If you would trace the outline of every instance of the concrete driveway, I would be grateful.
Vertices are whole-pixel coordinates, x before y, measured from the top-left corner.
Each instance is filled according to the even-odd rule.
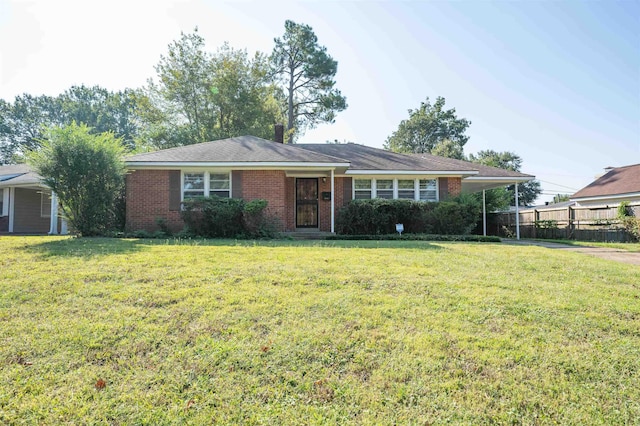
[[[528,240],[503,239],[502,242],[506,244],[530,246],[537,246],[555,250],[560,250],[577,252],[610,260],[637,265],[640,265],[640,253],[636,252],[629,252],[621,249],[598,247],[594,247],[576,246],[552,242],[548,242]]]

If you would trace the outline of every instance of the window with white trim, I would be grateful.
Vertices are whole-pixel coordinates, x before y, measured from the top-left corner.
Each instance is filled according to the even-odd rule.
[[[210,172],[206,171],[204,172],[183,172],[183,184],[182,188],[183,200],[201,196],[216,196],[226,198],[231,198],[231,173]]]
[[[377,179],[376,182],[376,198],[393,199],[394,197],[394,179]]]
[[[409,180],[405,179],[399,179],[397,182],[397,199],[404,199],[415,200],[415,180],[413,179]]]
[[[41,217],[46,218],[51,216],[51,212],[52,204],[51,195],[50,193],[42,192],[41,195]]]
[[[211,173],[209,180],[209,196],[216,196],[226,198],[230,198],[230,177],[229,173],[221,173],[223,174],[215,173]]]
[[[201,173],[184,173],[183,184],[183,199],[187,199],[205,195],[205,172]]]
[[[427,180],[423,179],[419,179],[419,200],[424,201],[437,201],[437,183],[436,179],[431,179]]]
[[[382,198],[386,199],[406,199],[420,201],[438,201],[438,189],[437,179],[372,179],[353,179],[353,199],[360,199]]]
[[[372,199],[372,179],[354,179],[354,199]]]

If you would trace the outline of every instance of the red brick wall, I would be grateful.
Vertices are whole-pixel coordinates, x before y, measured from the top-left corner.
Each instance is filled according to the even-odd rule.
[[[138,170],[127,175],[126,193],[127,197],[126,214],[126,226],[128,231],[145,230],[152,232],[159,229],[156,223],[156,218],[164,218],[169,226],[174,232],[183,229],[184,224],[180,217],[179,211],[169,211],[169,171],[151,170]],[[281,222],[281,230],[288,231],[295,231],[295,177],[287,178],[284,171],[267,170],[263,171],[253,170],[242,171],[241,185],[242,199],[249,201],[255,199],[267,199],[269,213],[279,218]],[[321,193],[331,191],[331,185],[329,177],[324,183],[320,177],[319,182],[319,230],[329,232],[331,228],[331,202],[321,200]],[[336,178],[334,192],[336,215],[340,207],[351,200],[344,200],[344,178]]]
[[[284,171],[268,170],[246,170],[242,172],[242,198],[247,201],[258,199],[265,199],[268,203],[268,213],[280,218],[282,229],[287,230],[292,230],[293,220],[287,215],[292,214],[293,204],[289,204],[289,197],[293,198],[294,193],[287,194],[289,187],[293,193],[293,184],[288,182],[291,178],[286,178]]]
[[[295,178],[290,177],[285,179],[285,202],[286,210],[285,231],[295,231]]]
[[[331,201],[326,200],[322,200],[322,192],[331,192],[331,185],[330,178],[326,178],[326,183],[322,183],[322,177],[319,180],[319,219],[320,231],[327,232],[331,232]],[[344,188],[345,178],[335,178],[334,191],[335,208],[334,213],[337,217],[338,210],[345,204],[344,195]],[[346,200],[347,202],[351,200]]]
[[[164,218],[172,231],[177,232],[183,228],[184,223],[180,217],[179,211],[169,211],[169,170],[137,170],[128,174],[126,178],[126,229],[130,231],[145,230],[152,232],[159,229],[155,218]]]
[[[448,197],[453,197],[457,196],[461,194],[461,178],[457,177],[453,177],[452,179],[451,177],[447,179]]]

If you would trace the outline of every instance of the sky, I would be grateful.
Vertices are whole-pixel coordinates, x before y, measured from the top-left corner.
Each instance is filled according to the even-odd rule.
[[[282,36],[286,19],[310,25],[327,52],[338,62],[337,87],[346,96],[349,107],[338,115],[334,124],[324,124],[302,136],[301,142],[349,141],[380,148],[411,110],[428,98],[445,97],[447,108],[455,108],[457,116],[470,120],[469,141],[464,148],[466,154],[488,149],[514,152],[523,159],[522,171],[540,179],[544,193],[538,202],[550,201],[556,193],[573,193],[589,183],[606,168],[640,163],[640,0],[616,1],[463,1],[346,1],[80,0],[0,0],[0,98],[10,101],[22,93],[56,96],[74,85],[99,85],[113,91],[144,86],[155,74],[154,68],[170,43],[197,27],[212,52],[224,43],[253,52],[271,52],[274,38]]]

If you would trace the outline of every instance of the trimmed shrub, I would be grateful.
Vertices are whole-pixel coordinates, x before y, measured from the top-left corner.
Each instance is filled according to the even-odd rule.
[[[183,201],[184,208],[181,215],[186,227],[186,234],[210,238],[238,238],[273,237],[277,230],[277,224],[274,219],[267,214],[267,200],[255,200],[247,202],[241,199],[213,197],[198,197]]]
[[[481,208],[473,197],[459,197],[450,201],[438,202],[422,202],[407,200],[390,200],[384,199],[354,200],[339,210],[336,219],[336,229],[339,234],[352,235],[381,235],[392,234],[396,231],[395,224],[403,223],[405,233],[414,234],[436,234],[459,235],[468,234],[476,225]]]

